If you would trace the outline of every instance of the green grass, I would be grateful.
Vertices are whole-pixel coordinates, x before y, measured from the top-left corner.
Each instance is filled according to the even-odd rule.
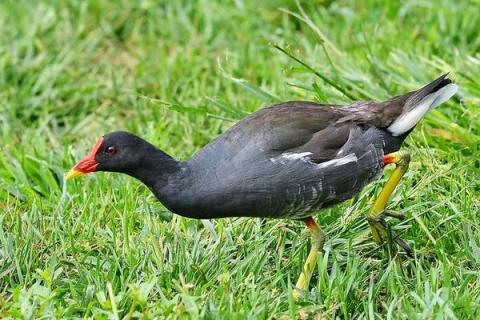
[[[480,72],[479,1],[304,1],[299,8],[294,1],[101,1],[4,1],[0,5],[0,318],[126,318],[287,319],[291,318],[390,319],[478,319],[480,315],[480,97]],[[276,101],[301,99],[344,104],[355,99],[382,99],[414,89],[449,70],[460,87],[457,97],[428,114],[404,145],[414,155],[411,167],[389,206],[407,214],[406,222],[391,224],[416,249],[415,259],[404,259],[404,272],[383,257],[382,252],[370,239],[365,216],[384,179],[368,186],[357,199],[316,215],[327,235],[326,248],[312,280],[310,297],[299,303],[292,302],[290,289],[309,250],[309,235],[301,222],[279,220],[227,219],[203,222],[171,215],[140,183],[126,176],[99,173],[64,185],[63,174],[106,132],[122,129],[133,131],[180,159],[185,159],[245,115]]]

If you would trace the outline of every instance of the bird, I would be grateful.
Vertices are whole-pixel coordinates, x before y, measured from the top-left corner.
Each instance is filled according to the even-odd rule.
[[[430,110],[451,98],[459,88],[451,81],[446,73],[419,89],[382,102],[370,101],[357,101],[347,105],[324,104],[306,101],[289,101],[260,109],[234,125],[194,154],[190,159],[179,161],[133,133],[122,131],[115,131],[100,137],[90,152],[67,173],[66,180],[93,172],[101,171],[122,173],[138,179],[149,188],[160,202],[171,212],[188,218],[209,219],[236,217],[249,217],[303,220],[311,234],[311,248],[293,291],[294,298],[298,299],[307,293],[319,250],[323,250],[325,235],[313,218],[313,214],[352,198],[368,184],[378,178],[387,164],[395,164],[395,169],[374,201],[367,218],[375,242],[384,247],[390,239],[408,254],[412,253],[410,246],[397,236],[393,237],[387,231],[386,216],[402,219],[404,215],[386,209],[388,199],[407,170],[411,157],[409,152],[400,147],[418,123]]]

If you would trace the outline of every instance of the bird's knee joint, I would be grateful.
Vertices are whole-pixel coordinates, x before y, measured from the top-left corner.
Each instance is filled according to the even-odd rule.
[[[370,225],[374,225],[380,223],[383,219],[381,215],[377,215],[379,216],[369,216],[368,215],[367,220]]]
[[[385,165],[390,164],[396,164],[397,166],[404,167],[408,167],[409,164],[411,160],[411,156],[409,152],[405,151],[401,150],[403,151],[399,151],[385,155],[384,158],[384,163]]]

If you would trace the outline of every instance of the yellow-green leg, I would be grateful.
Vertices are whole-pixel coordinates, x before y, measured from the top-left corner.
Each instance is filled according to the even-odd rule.
[[[310,279],[316,264],[318,252],[319,250],[323,250],[324,240],[324,234],[319,227],[315,222],[313,218],[309,217],[304,219],[304,221],[311,233],[312,242],[310,251],[301,273],[295,286],[293,293],[293,297],[296,299],[300,298],[306,290],[308,290]]]
[[[403,175],[405,174],[408,169],[410,158],[410,154],[405,151],[398,151],[384,156],[384,163],[388,164],[392,163],[396,164],[396,168],[387,182],[376,199],[372,208],[369,214],[368,221],[370,225],[374,241],[380,245],[384,245],[388,238],[387,226],[384,218],[386,215],[394,217],[399,219],[403,219],[403,215],[395,212],[385,210],[388,199],[395,189]],[[412,249],[404,241],[397,237],[394,238],[395,243],[401,247],[410,255],[413,253]]]

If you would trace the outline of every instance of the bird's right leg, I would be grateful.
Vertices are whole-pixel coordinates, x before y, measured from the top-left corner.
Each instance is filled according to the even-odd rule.
[[[386,215],[400,219],[403,219],[403,215],[395,212],[386,210],[386,203],[401,179],[408,169],[410,158],[410,154],[405,151],[396,151],[398,152],[391,153],[384,156],[384,163],[385,165],[393,163],[396,164],[396,168],[376,199],[368,217],[368,221],[370,225],[373,237],[373,238],[377,244],[384,245],[388,237],[386,220],[384,218]],[[394,242],[405,250],[407,254],[412,255],[413,251],[407,243],[398,237],[394,237]]]

